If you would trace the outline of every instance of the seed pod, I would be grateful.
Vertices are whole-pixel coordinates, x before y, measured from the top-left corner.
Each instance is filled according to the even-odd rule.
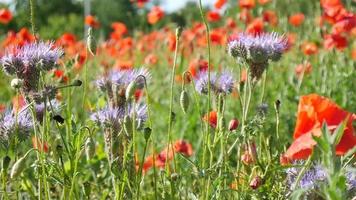
[[[237,129],[239,124],[239,121],[236,119],[232,119],[229,123],[229,131],[232,131]]]
[[[92,159],[94,157],[95,153],[95,143],[92,138],[87,138],[87,139],[85,143],[85,151],[86,157],[88,161]]]
[[[144,129],[144,137],[146,141],[150,138],[152,130],[150,129],[152,128],[147,127],[145,128]]]
[[[124,128],[125,132],[128,136],[131,135],[133,129],[132,120],[129,115],[126,115],[124,118],[123,124],[124,122]]]
[[[75,81],[71,84],[74,86],[81,86],[82,85],[82,81],[77,79],[78,80],[73,80]]]
[[[262,184],[262,180],[260,176],[255,176],[250,183],[250,187],[254,190],[260,188],[258,187]]]
[[[11,159],[9,156],[5,156],[3,159],[2,165],[2,169],[5,170],[7,170],[9,166]]]
[[[188,93],[184,90],[182,90],[180,97],[180,105],[183,112],[185,115],[187,112],[187,110],[189,106],[189,97]]]
[[[134,94],[136,90],[137,86],[136,81],[132,81],[127,87],[126,89],[125,96],[127,100],[131,98]]]
[[[22,79],[14,78],[16,79],[12,79],[11,83],[11,87],[15,89],[18,89],[22,87],[24,81]]]
[[[92,34],[92,29],[91,26],[88,30],[87,45],[87,47],[90,53],[91,53],[94,57],[96,53],[96,49],[97,47],[96,42]]]
[[[26,158],[27,154],[25,156],[20,158],[13,166],[11,170],[10,177],[12,179],[13,179],[19,176],[25,168],[26,167],[25,162],[26,162]]]

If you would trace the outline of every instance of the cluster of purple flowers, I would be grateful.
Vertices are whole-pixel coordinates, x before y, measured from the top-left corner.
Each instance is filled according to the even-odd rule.
[[[302,188],[310,191],[319,189],[320,183],[325,182],[326,182],[327,178],[327,174],[326,170],[320,165],[316,164],[312,165],[310,169],[306,171],[300,180],[298,187],[298,188]],[[296,167],[292,167],[287,169],[287,184],[291,189],[294,184],[296,184],[297,177],[299,174],[301,169]],[[350,193],[356,189],[356,173],[350,170],[347,170],[345,174],[347,182],[347,188]]]
[[[111,128],[116,132],[120,131],[123,127],[122,123],[125,117],[126,116],[130,116],[131,118],[135,117],[136,124],[138,129],[143,127],[139,127],[147,120],[147,106],[144,104],[136,105],[134,110],[132,105],[130,103],[126,108],[124,107],[119,107],[113,108],[107,107],[94,113],[91,116],[91,120],[95,121],[100,127],[100,125],[106,128]]]
[[[262,74],[264,70],[268,65],[269,60],[273,61],[277,61],[281,58],[282,54],[287,48],[287,42],[286,38],[277,34],[278,33],[263,33],[255,36],[245,33],[240,33],[230,38],[228,44],[228,52],[232,57],[244,60],[244,61],[250,65],[251,71],[251,76],[255,78],[259,79]]]
[[[30,133],[33,128],[32,118],[28,112],[19,112],[16,117],[16,114],[12,112],[8,112],[2,117],[0,117],[0,141],[4,144],[8,143],[12,138],[16,137],[21,141],[25,140],[30,134]]]
[[[38,87],[38,83],[40,71],[48,71],[52,69],[56,66],[58,60],[63,54],[63,50],[54,46],[53,42],[44,43],[46,42],[36,42],[27,44],[21,47],[12,47],[6,50],[5,55],[1,58],[1,62],[3,67],[4,72],[9,75],[16,75],[18,79],[23,80],[23,84],[22,88],[25,93],[32,91],[37,91]]]
[[[118,88],[126,88],[131,82],[136,81],[137,85],[136,85],[138,89],[142,89],[144,86],[144,81],[142,78],[138,78],[136,77],[142,76],[148,79],[151,77],[149,72],[148,70],[144,68],[139,68],[141,69],[121,70],[117,70],[113,71],[106,77],[100,79],[96,81],[96,85],[100,90],[105,91],[113,90],[112,87],[114,86]]]
[[[216,93],[217,94],[228,94],[232,92],[234,85],[235,80],[234,79],[231,73],[227,71],[223,71],[221,74],[215,73],[217,72],[212,72],[210,75],[210,84],[212,91]],[[196,88],[197,91],[201,94],[207,94],[208,92],[208,86],[209,82],[208,77],[208,73],[205,71],[199,74],[195,84]]]

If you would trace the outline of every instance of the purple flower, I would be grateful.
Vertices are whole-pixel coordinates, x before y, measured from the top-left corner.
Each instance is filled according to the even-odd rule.
[[[274,32],[272,33],[263,33],[256,36],[245,33],[240,33],[236,36],[231,38],[228,43],[228,51],[230,55],[236,58],[239,57],[245,59],[246,61],[250,61],[254,63],[263,63],[269,60],[276,61],[280,59],[283,52],[287,47],[287,41],[285,37],[281,36]]]
[[[43,42],[38,42],[34,43],[27,44],[21,47],[12,47],[7,49],[5,55],[1,58],[1,62],[3,67],[4,72],[9,75],[16,75],[20,79],[21,79],[25,82],[23,86],[24,92],[37,91],[40,72],[41,70],[48,71],[52,69],[56,66],[57,61],[63,54],[63,50],[55,47],[52,42],[47,43]]]
[[[150,79],[151,76],[147,69],[143,68],[139,68],[141,69],[121,70],[115,70],[111,72],[108,76],[100,79],[96,81],[96,84],[99,89],[103,91],[113,90],[112,88],[115,84],[115,87],[120,88],[126,88],[131,82],[136,80],[138,90],[144,88],[144,79],[142,78],[138,78],[136,77],[142,76],[146,78],[146,79]]]
[[[306,171],[300,180],[299,184],[300,188],[309,189],[316,189],[318,186],[320,182],[325,181],[326,177],[326,173],[320,165],[315,165],[310,168],[310,169]],[[300,172],[300,168],[294,167],[287,169],[287,183],[290,187],[290,188],[295,184],[297,177],[298,176]]]
[[[107,107],[91,115],[91,120],[95,122],[100,126],[104,128],[111,128],[117,131],[121,129],[123,120],[126,115],[130,115],[130,117],[134,117],[135,116],[136,123],[138,126],[138,128],[141,128],[144,123],[147,119],[147,107],[145,104],[135,105],[135,109],[133,111],[131,103],[130,105],[129,103],[126,107],[122,107],[112,108]]]
[[[21,141],[25,140],[30,134],[31,130],[33,129],[33,125],[31,116],[26,112],[20,112],[17,116],[13,113],[7,113],[1,118],[0,119],[0,141],[4,142],[8,142],[10,140],[15,136]]]
[[[210,84],[211,90],[218,94],[222,93],[227,94],[231,93],[235,82],[231,73],[227,71],[224,71],[220,74],[215,73],[217,72],[212,72],[210,75]],[[207,94],[208,92],[208,82],[209,84],[208,77],[208,72],[204,71],[197,76],[199,77],[195,80],[196,82],[196,89],[199,93],[203,94]]]

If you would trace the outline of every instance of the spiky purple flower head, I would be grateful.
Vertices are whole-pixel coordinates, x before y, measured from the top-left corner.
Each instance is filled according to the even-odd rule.
[[[133,118],[134,116],[136,121],[136,125],[141,126],[147,119],[147,107],[145,104],[135,105],[135,109],[133,109],[133,105],[129,104],[125,107],[119,107],[113,108],[107,107],[92,114],[90,118],[100,126],[104,128],[111,128],[116,131],[120,130],[122,126],[122,122],[126,115],[128,115]],[[137,127],[140,128],[142,127]]]
[[[4,143],[8,142],[11,138],[15,137],[15,136],[21,141],[25,140],[30,134],[31,130],[33,129],[33,125],[31,116],[26,112],[19,112],[16,117],[16,114],[12,112],[8,112],[1,118],[0,116],[0,140]]]
[[[281,58],[282,54],[287,48],[287,41],[284,36],[280,36],[274,32],[272,33],[262,33],[258,35],[253,35],[245,33],[240,33],[230,38],[228,42],[228,52],[232,57],[244,60],[244,61],[250,65],[251,69],[251,73],[252,77],[259,79],[262,74],[264,70],[268,65],[269,60],[273,61],[277,61]]]
[[[23,86],[24,92],[33,91],[37,91],[39,76],[41,70],[46,71],[53,69],[56,65],[57,61],[63,54],[63,50],[54,46],[53,42],[33,42],[25,45],[21,47],[11,47],[7,49],[5,55],[1,58],[1,62],[3,67],[4,72],[9,75],[16,75],[20,79],[21,79],[25,82]]]
[[[219,74],[213,71],[210,75],[210,84],[212,91],[213,91],[217,94],[227,94],[231,93],[234,85],[235,80],[234,79],[231,73],[232,72],[224,71],[223,72]],[[196,81],[196,89],[199,93],[203,94],[207,94],[208,92],[208,83],[209,85],[208,77],[208,73],[205,71],[198,74],[198,78],[194,81]]]

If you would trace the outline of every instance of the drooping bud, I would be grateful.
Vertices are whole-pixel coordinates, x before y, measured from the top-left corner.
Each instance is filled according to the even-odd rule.
[[[78,80],[74,80],[74,83],[73,81],[72,86],[81,86],[82,85],[82,81],[77,79]]]
[[[2,164],[2,168],[3,170],[7,170],[9,166],[11,159],[9,156],[5,156],[3,159]]]
[[[143,129],[145,130],[144,131],[143,134],[144,132],[144,137],[147,142],[149,138],[150,138],[152,130],[150,129],[152,128],[147,127]]]
[[[96,42],[93,36],[92,29],[93,28],[89,27],[88,32],[87,43],[87,47],[90,53],[91,53],[94,57],[96,53],[96,49],[97,47]]]
[[[16,79],[12,79],[11,83],[11,87],[15,89],[17,89],[21,88],[24,82],[22,79],[14,78]]]
[[[12,179],[16,178],[17,177],[22,173],[26,166],[25,164],[27,156],[31,150],[29,151],[22,157],[17,160],[13,166],[11,170],[10,177]]]
[[[233,131],[237,129],[239,125],[239,121],[236,119],[232,119],[229,123],[229,131]]]
[[[249,185],[250,185],[250,187],[254,190],[259,188],[262,183],[262,180],[260,176],[255,176],[251,181]]]
[[[137,86],[136,81],[132,81],[127,87],[125,92],[125,96],[127,100],[131,98],[134,94],[136,90]]]
[[[184,90],[182,90],[180,97],[180,105],[183,112],[185,115],[187,112],[187,110],[189,106],[189,97],[188,93]]]
[[[131,117],[128,115],[127,114],[124,118],[123,122],[124,124],[124,128],[125,132],[128,136],[131,135],[131,134],[133,130],[133,123]]]
[[[87,139],[85,143],[85,151],[86,157],[88,161],[92,159],[94,157],[95,153],[95,143],[91,137],[87,138]]]
[[[277,99],[275,102],[275,104],[274,104],[276,112],[279,112],[280,104],[281,104],[280,100]]]

